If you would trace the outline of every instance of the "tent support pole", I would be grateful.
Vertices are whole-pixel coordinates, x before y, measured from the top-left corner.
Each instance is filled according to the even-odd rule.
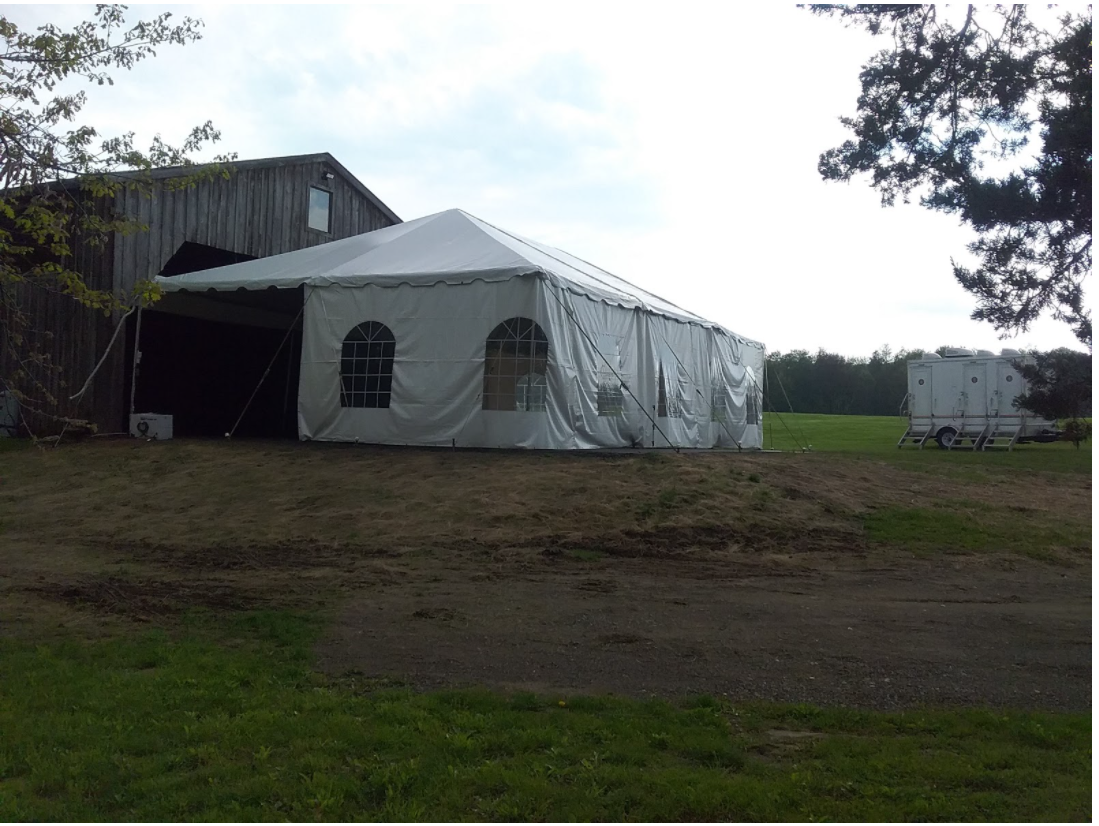
[[[809,452],[808,446],[803,446],[791,429],[782,418],[769,399],[766,400],[771,411],[783,426],[789,434],[794,442],[802,452]],[[761,397],[765,397],[763,390],[753,378],[753,384],[759,389]],[[772,450],[773,448],[773,426],[771,434]]]
[[[131,417],[136,411],[136,383],[139,372],[139,366],[141,358],[140,342],[142,315],[143,304],[138,304],[134,346],[133,351],[130,400],[129,411]],[[131,426],[127,423],[127,430]]]
[[[287,416],[292,370],[293,338],[292,336],[290,351],[288,355],[283,409],[282,415],[284,421]]]
[[[585,338],[593,347],[600,357],[630,396],[650,421],[655,429],[659,432],[668,444],[676,453],[680,453],[680,448],[672,443],[665,433],[637,398],[618,372],[610,363],[591,337],[576,318],[574,313],[570,309],[560,298],[555,291],[551,289],[550,293],[561,306],[567,315],[577,327]]]
[[[774,373],[788,406],[790,414],[794,413],[790,400],[782,382],[780,373],[776,370]],[[809,443],[808,440],[799,424],[799,431],[807,447]],[[766,371],[765,373],[765,379],[766,377]]]
[[[272,367],[293,331],[297,322],[304,313],[305,304],[308,299],[306,298],[303,302],[302,306],[297,315],[289,326],[280,344],[248,400],[237,419],[231,430],[226,434],[227,438],[231,438],[235,433],[259,389],[270,372]]]

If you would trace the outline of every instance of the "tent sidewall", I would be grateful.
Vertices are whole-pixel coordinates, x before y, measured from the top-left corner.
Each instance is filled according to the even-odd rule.
[[[763,346],[738,339],[720,328],[687,323],[636,308],[631,309],[567,292],[536,273],[503,281],[437,282],[431,285],[306,286],[298,402],[299,437],[311,440],[391,444],[562,449],[637,446],[716,447],[762,447],[761,427],[748,422],[749,398],[763,378]],[[538,323],[549,342],[545,411],[482,410],[487,337],[503,320],[519,317]],[[341,407],[340,370],[343,341],[352,329],[368,320],[386,324],[396,340],[389,408]],[[608,394],[624,382],[619,409],[606,404]],[[711,404],[724,397],[724,410],[715,416]],[[657,383],[664,375],[664,403]]]

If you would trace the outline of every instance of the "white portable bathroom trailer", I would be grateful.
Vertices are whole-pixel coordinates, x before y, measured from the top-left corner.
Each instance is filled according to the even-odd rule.
[[[977,450],[1002,447],[1009,450],[1019,443],[1056,441],[1060,436],[1056,422],[1047,420],[1029,411],[1015,407],[1014,399],[1028,390],[1024,378],[1014,367],[1013,362],[1032,363],[1032,359],[1014,350],[1004,350],[998,355],[985,351],[952,349],[943,357],[934,354],[908,362],[908,391],[905,402],[908,414],[908,428],[897,444],[899,448],[908,445],[921,448],[932,439],[943,449],[967,448]]]

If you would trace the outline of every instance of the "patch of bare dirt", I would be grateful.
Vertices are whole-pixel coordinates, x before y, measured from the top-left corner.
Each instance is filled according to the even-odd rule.
[[[902,550],[867,544],[860,517],[876,508],[931,508],[946,502],[977,502],[1037,526],[1062,522],[1079,528],[1091,512],[1090,476],[931,461],[909,468],[855,456],[714,454],[600,457],[182,441],[163,445],[92,445],[10,458],[0,499],[0,620],[34,634],[63,616],[76,627],[174,615],[192,605],[227,611],[259,606],[343,609],[317,653],[323,668],[427,687],[471,684],[545,691],[670,695],[697,693],[880,708],[942,703],[1087,710],[1091,695],[1090,545],[1080,544],[1061,568],[991,549],[919,560]]]
[[[268,600],[258,595],[243,593],[240,588],[230,584],[203,582],[171,582],[147,578],[131,579],[114,576],[99,576],[67,581],[50,582],[25,589],[48,600],[60,602],[76,608],[123,616],[130,619],[145,620],[179,613],[187,609],[197,607],[219,610],[249,610],[267,604]]]
[[[259,571],[275,569],[313,569],[331,566],[345,567],[354,566],[362,558],[380,558],[397,556],[396,552],[352,545],[298,541],[260,544],[243,544],[189,545],[158,542],[131,542],[113,541],[109,546],[120,555],[120,561],[150,562],[159,566],[184,571],[218,570],[223,571]]]
[[[425,688],[468,685],[546,692],[676,696],[703,692],[733,698],[891,709],[923,705],[987,705],[1018,708],[1088,710],[1091,704],[1091,634],[1090,565],[1065,570],[1018,558],[996,566],[987,559],[933,560],[874,558],[843,565],[820,560],[791,569],[745,562],[751,553],[704,560],[639,553],[594,561],[535,555],[530,566],[497,568],[498,577],[474,581],[470,574],[482,564],[479,556],[423,561],[403,583],[351,598],[334,628],[317,647],[320,666],[337,676],[349,670]],[[460,615],[462,622],[409,623],[410,614],[442,619]]]

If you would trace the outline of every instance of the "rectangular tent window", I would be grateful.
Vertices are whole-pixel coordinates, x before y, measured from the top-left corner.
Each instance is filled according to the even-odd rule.
[[[712,422],[725,423],[728,419],[728,396],[724,387],[714,384],[711,390],[711,403],[710,418]]]
[[[331,212],[330,208],[331,200],[331,192],[317,187],[309,187],[308,228],[327,233],[331,231],[330,226]]]
[[[681,370],[678,360],[668,345],[659,345],[659,350],[657,399],[658,397],[657,412],[658,417],[682,418],[683,414],[682,408],[684,400],[684,395],[681,385],[683,381],[680,376]]]
[[[746,398],[746,424],[751,425],[759,424],[760,417],[759,415],[762,402],[760,397],[761,393],[753,383],[748,384]]]
[[[615,371],[621,372],[620,343],[618,337],[608,334],[599,334],[597,340],[600,356],[596,365],[597,389],[597,408],[599,416],[620,416],[624,411],[624,393],[619,378],[615,375]]]

